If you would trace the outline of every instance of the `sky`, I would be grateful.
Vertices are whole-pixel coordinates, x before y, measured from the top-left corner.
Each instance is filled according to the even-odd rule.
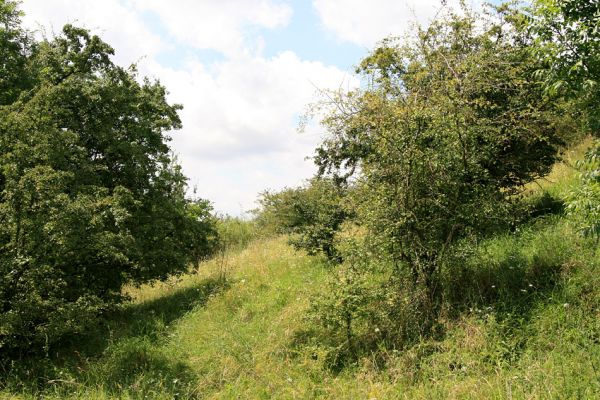
[[[196,196],[209,199],[219,213],[242,216],[255,207],[258,194],[263,191],[298,186],[316,172],[310,157],[325,133],[315,120],[302,132],[298,131],[299,122],[310,104],[318,101],[323,90],[350,90],[360,85],[353,68],[382,39],[390,35],[400,35],[409,30],[413,22],[427,23],[442,8],[440,0],[103,0],[24,0],[21,5],[24,26],[50,37],[59,33],[64,24],[69,23],[90,29],[115,49],[114,61],[121,66],[137,64],[140,75],[159,80],[169,90],[168,101],[184,105],[180,115],[184,128],[172,133],[171,147],[189,180],[190,191],[196,187]],[[446,0],[446,7],[455,7],[460,0]],[[469,0],[471,6],[478,7],[481,0]]]

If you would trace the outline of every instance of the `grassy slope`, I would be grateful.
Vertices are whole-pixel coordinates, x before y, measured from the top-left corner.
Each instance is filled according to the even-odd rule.
[[[292,251],[283,238],[256,242],[238,254],[204,263],[199,271],[167,283],[130,290],[135,301],[96,332],[45,359],[20,363],[5,379],[0,397],[11,398],[118,398],[336,398],[386,399],[391,398],[600,398],[600,253],[595,243],[580,238],[562,215],[543,215],[517,232],[486,240],[464,268],[471,280],[465,280],[464,297],[488,292],[471,288],[487,284],[490,296],[471,299],[472,307],[445,321],[446,333],[440,340],[426,340],[405,352],[388,354],[386,368],[376,369],[369,356],[337,375],[325,370],[312,351],[292,346],[294,336],[305,324],[303,317],[313,295],[324,289],[329,270],[320,260]],[[559,164],[540,188],[533,184],[532,189],[559,199],[574,182],[572,169]],[[225,271],[226,281],[218,279]]]

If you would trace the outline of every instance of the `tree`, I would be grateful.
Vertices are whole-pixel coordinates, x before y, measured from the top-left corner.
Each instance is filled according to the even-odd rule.
[[[573,100],[586,117],[587,127],[596,138],[596,143],[587,153],[584,161],[578,164],[581,172],[581,186],[569,194],[567,209],[575,218],[583,234],[600,238],[600,165],[599,161],[600,147],[598,140],[600,129],[600,109],[598,105],[600,101],[600,8],[599,2],[582,0],[539,0],[534,3],[533,12],[531,16],[530,28],[536,38],[535,54],[541,62],[541,67],[538,71],[538,75],[543,77],[546,90],[558,99],[565,98]]]
[[[124,69],[111,62],[113,48],[87,31],[67,24],[59,37],[23,47],[25,33],[20,27],[15,2],[1,1],[0,18],[6,24],[0,39],[1,51],[15,55],[2,65],[2,86],[11,90],[2,93],[0,108],[0,303],[0,350],[37,349],[42,345],[50,345],[66,334],[77,332],[88,322],[121,299],[121,286],[161,279],[187,268],[190,246],[186,232],[189,222],[185,191],[186,179],[171,157],[166,132],[181,126],[177,112],[181,107],[167,103],[165,89],[159,82],[138,81],[135,68]]]
[[[345,190],[337,185],[331,179],[312,179],[305,187],[289,188],[276,193],[264,192],[259,200],[261,208],[257,212],[259,223],[263,226],[274,226],[275,232],[291,234],[290,243],[298,249],[302,249],[313,255],[320,253],[324,254],[330,261],[341,262],[341,257],[335,246],[334,239],[342,223],[351,216],[351,210],[344,206]]]
[[[594,1],[580,0],[536,0],[530,18],[530,29],[535,38],[535,44],[532,48],[540,64],[538,75],[543,79],[547,91],[554,95],[578,98],[581,107],[585,109],[588,119],[589,126],[595,133],[600,126],[600,114],[597,106],[600,95],[599,81],[600,73],[600,4]]]
[[[0,105],[8,104],[15,100],[19,93],[24,89],[30,86],[30,81],[31,77],[26,68],[27,60],[28,55],[36,48],[28,33],[19,27],[21,13],[20,13],[15,2],[12,1],[0,0],[0,60],[2,60],[0,64]]]
[[[329,174],[342,181],[354,176],[356,184],[355,196],[359,223],[367,227],[381,249],[391,257],[391,271],[397,281],[407,274],[414,287],[423,289],[432,311],[439,305],[440,281],[439,276],[445,255],[460,238],[494,229],[506,222],[511,211],[511,204],[523,184],[546,174],[556,159],[561,140],[556,119],[559,108],[546,100],[538,83],[531,78],[535,66],[528,50],[531,40],[524,28],[524,15],[501,6],[493,19],[484,20],[466,10],[464,16],[450,14],[419,31],[415,39],[402,43],[394,39],[386,39],[360,65],[357,71],[363,75],[365,88],[336,96],[323,122],[330,134],[318,149],[315,158],[321,175]]]
[[[189,238],[185,241],[191,245],[188,251],[191,257],[193,263],[197,268],[200,263],[217,250],[219,243],[219,237],[217,229],[217,219],[213,213],[213,208],[210,202],[204,199],[197,199],[193,200],[189,200],[186,205],[187,226],[185,230]]]

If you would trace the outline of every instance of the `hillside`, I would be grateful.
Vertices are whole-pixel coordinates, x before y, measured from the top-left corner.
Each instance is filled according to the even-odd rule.
[[[559,207],[540,207],[540,215],[510,232],[486,239],[467,261],[460,290],[465,299],[476,293],[490,293],[484,297],[470,300],[471,307],[443,317],[443,333],[401,350],[384,350],[384,354],[366,356],[338,371],[331,370],[324,364],[323,349],[309,341],[311,323],[306,317],[312,296],[327,289],[325,283],[332,269],[323,259],[305,255],[289,248],[285,237],[255,241],[246,248],[203,263],[198,270],[159,285],[128,289],[133,299],[119,314],[59,351],[34,360],[13,364],[13,370],[3,377],[1,397],[9,399],[50,398],[79,398],[94,399],[117,398],[299,398],[364,399],[417,398],[592,398],[600,396],[600,253],[596,242],[579,237]],[[567,162],[556,165],[546,180],[530,187],[538,204],[560,204],[561,197],[577,183],[571,164],[582,152],[582,146],[566,156]],[[488,285],[486,291],[474,287]]]
[[[435,0],[439,11],[402,28],[395,1],[367,6],[394,23],[364,42],[356,40],[351,70],[339,63],[346,50],[330,42],[321,58],[298,50],[328,41],[317,16],[318,3],[260,0],[260,4],[219,2],[212,5],[170,4],[165,9],[113,0],[87,7],[74,0],[31,2],[0,0],[0,323],[0,398],[15,399],[280,399],[600,398],[600,82],[600,3],[587,0],[540,0],[486,4]],[[53,16],[60,30],[32,27],[33,20]],[[151,51],[148,60],[125,64],[134,51]],[[344,8],[354,19],[367,20],[366,10]],[[337,2],[332,15],[344,23]],[[98,36],[105,30],[113,45]],[[294,128],[305,136],[291,138]]]

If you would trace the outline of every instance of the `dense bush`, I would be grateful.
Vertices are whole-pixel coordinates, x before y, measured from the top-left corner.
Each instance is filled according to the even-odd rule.
[[[35,350],[51,344],[64,335],[79,331],[100,312],[120,299],[121,287],[127,283],[143,283],[188,268],[190,242],[187,230],[195,224],[186,213],[194,213],[184,198],[186,179],[170,156],[166,131],[179,128],[178,106],[167,104],[165,87],[147,80],[139,83],[134,69],[122,69],[111,62],[112,48],[85,30],[66,25],[61,36],[33,44],[19,25],[19,15],[13,2],[0,1],[0,53],[4,56],[0,74],[0,258],[0,351],[19,349]]]
[[[189,200],[186,204],[186,210],[187,222],[185,230],[186,238],[186,242],[189,246],[187,251],[194,265],[198,267],[201,262],[215,253],[218,249],[219,242],[218,221],[217,217],[213,213],[213,208],[210,202],[204,199]]]
[[[578,227],[584,235],[594,237],[600,241],[600,141],[597,141],[593,147],[587,152],[584,160],[579,162],[577,166],[580,172],[581,185],[575,190],[570,193],[568,200],[567,209],[570,214],[575,217]]]
[[[536,73],[543,78],[547,91],[557,99],[568,99],[576,103],[591,134],[598,137],[600,130],[600,110],[598,106],[600,99],[600,6],[598,2],[582,0],[536,0],[534,4],[530,27],[537,39],[534,53],[541,62],[540,68]],[[600,237],[600,142],[596,143],[586,156],[586,160],[578,165],[581,172],[582,186],[570,196],[568,207],[569,212],[576,217],[584,234]]]
[[[353,176],[350,202],[356,205],[356,222],[367,230],[360,253],[347,258],[341,277],[334,279],[326,299],[319,302],[323,326],[330,331],[329,337],[345,337],[346,347],[351,349],[353,340],[365,344],[368,338],[391,340],[397,345],[412,338],[435,333],[436,321],[442,306],[444,288],[443,271],[461,266],[452,262],[458,243],[510,227],[515,211],[514,205],[524,184],[547,174],[558,156],[565,128],[571,120],[564,103],[548,101],[540,82],[535,80],[536,62],[530,49],[534,39],[526,27],[527,18],[521,13],[504,6],[493,10],[491,19],[465,10],[463,15],[448,13],[407,40],[387,39],[363,60],[358,69],[365,83],[359,90],[328,96],[323,124],[330,134],[317,150],[315,158],[321,174],[343,182]],[[361,340],[352,339],[351,327],[373,325],[375,320],[383,321],[376,335],[367,329]],[[383,278],[376,287],[366,288],[363,283],[373,284],[372,271]]]
[[[439,259],[454,241],[466,235],[484,231],[502,224],[510,212],[511,197],[523,184],[547,173],[556,159],[561,137],[552,122],[557,109],[542,98],[541,87],[529,78],[533,70],[527,49],[528,37],[519,27],[519,15],[500,14],[500,22],[488,22],[478,27],[474,16],[459,17],[451,15],[445,20],[438,20],[411,41],[402,44],[386,41],[361,63],[359,70],[370,86],[340,98],[332,112],[323,120],[331,135],[318,150],[316,159],[322,174],[357,169],[357,210],[359,219],[384,241],[398,268],[407,267],[416,280],[421,281],[433,294]]]
[[[259,200],[260,207],[257,211],[257,221],[263,228],[280,233],[286,233],[291,235],[290,243],[299,249],[303,249],[312,255],[322,253],[330,260],[336,262],[341,261],[341,257],[335,246],[335,236],[343,222],[349,218],[352,212],[350,208],[344,203],[346,191],[330,179],[315,178],[309,181],[305,187],[290,188],[274,193],[264,192]]]

